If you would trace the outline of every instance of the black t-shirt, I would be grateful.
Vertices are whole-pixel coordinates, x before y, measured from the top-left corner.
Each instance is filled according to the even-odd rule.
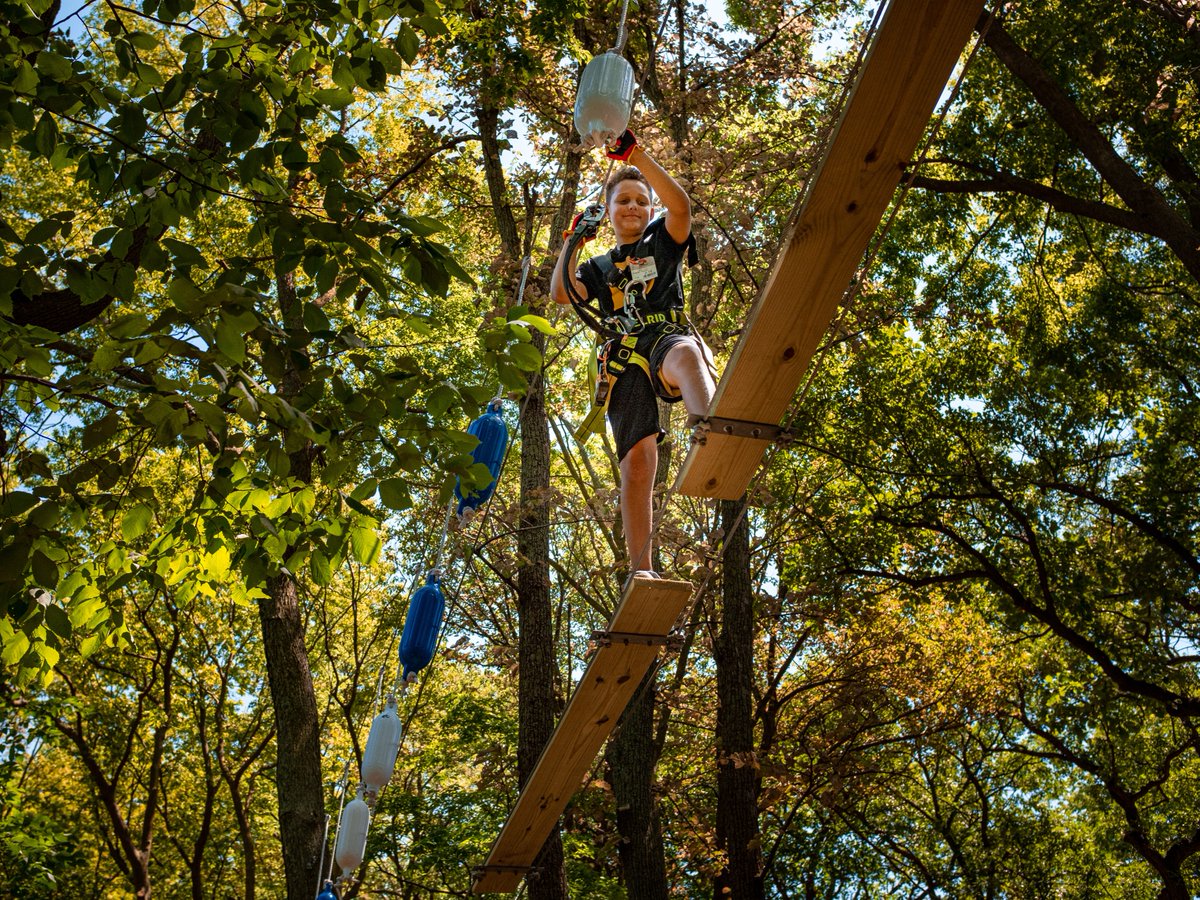
[[[594,258],[585,261],[578,269],[577,276],[587,289],[588,298],[597,301],[605,317],[624,311],[626,306],[634,304],[641,314],[660,312],[682,306],[681,263],[692,239],[678,244],[665,228],[665,218],[659,218],[649,224],[639,241],[618,246],[607,253],[615,269],[608,278]]]

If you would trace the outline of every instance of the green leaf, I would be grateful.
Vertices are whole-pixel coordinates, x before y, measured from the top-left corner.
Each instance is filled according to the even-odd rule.
[[[118,432],[121,420],[116,414],[110,413],[97,420],[92,421],[85,426],[81,440],[82,450],[91,451],[103,445]]]
[[[31,493],[23,491],[11,491],[0,502],[0,518],[12,518],[20,515],[38,504],[38,498]]]
[[[350,529],[351,549],[355,559],[362,565],[370,565],[375,562],[381,552],[381,543],[375,528],[355,526]]]
[[[314,549],[311,554],[309,560],[309,566],[311,575],[314,582],[321,586],[325,586],[329,584],[332,578],[332,571],[330,561],[326,555],[319,550]]]
[[[203,300],[203,295],[199,288],[188,278],[182,277],[175,277],[168,286],[168,295],[176,307],[185,312],[192,313],[200,312],[206,305]]]
[[[419,52],[420,41],[415,31],[407,24],[402,24],[395,40],[396,49],[402,58],[410,65],[414,63]]]
[[[369,478],[359,485],[350,495],[354,500],[361,501],[365,501],[374,496],[378,487],[377,479]]]
[[[45,608],[44,619],[47,626],[55,635],[65,640],[69,638],[72,632],[72,625],[65,610],[56,603],[52,603]]]
[[[14,90],[20,93],[31,94],[35,91],[39,82],[39,77],[31,64],[25,60],[20,60],[17,64],[15,74],[12,85]]]
[[[216,344],[221,353],[236,363],[243,363],[246,358],[246,345],[241,333],[234,322],[224,315],[218,321],[215,334]]]
[[[15,666],[24,657],[30,646],[30,642],[24,631],[18,629],[12,633],[4,636],[3,648],[0,652],[0,661],[9,666]]]
[[[178,46],[181,51],[185,53],[189,53],[203,49],[204,39],[200,33],[196,32],[190,32],[180,40]]]
[[[424,464],[423,456],[419,449],[413,444],[407,442],[392,448],[398,466],[409,471],[416,471]]]
[[[91,656],[99,649],[103,642],[104,638],[103,634],[92,634],[85,638],[80,642],[79,649],[81,655],[86,658]]]
[[[109,335],[116,338],[123,339],[131,338],[135,336],[145,334],[150,324],[149,318],[138,312],[119,316],[108,328]]]
[[[353,90],[358,84],[352,66],[352,60],[347,55],[343,54],[337,57],[333,63],[331,77],[335,84],[348,92]]]
[[[58,565],[40,550],[35,550],[30,561],[33,576],[37,584],[50,590],[56,590],[60,577]]]
[[[514,321],[524,323],[531,326],[540,332],[548,336],[555,336],[560,333],[556,327],[543,317],[532,314],[527,314],[519,317]]]
[[[460,398],[458,392],[448,385],[443,384],[437,386],[428,397],[426,407],[430,415],[436,419],[441,419]]]
[[[528,372],[538,371],[542,364],[542,354],[530,344],[520,343],[509,348],[509,355],[515,365],[522,370]]]
[[[288,64],[288,70],[290,74],[295,75],[300,73],[310,68],[315,60],[315,55],[312,50],[305,48],[299,48],[292,56]]]
[[[385,45],[376,43],[372,47],[372,54],[382,65],[387,74],[400,75],[405,71],[405,61],[396,51]]]
[[[140,31],[136,31],[129,34],[128,38],[131,44],[138,49],[146,51],[155,49],[159,43],[158,37],[152,33]]]
[[[104,605],[102,598],[98,594],[79,601],[73,604],[69,612],[69,617],[72,624],[76,628],[81,627],[88,623],[96,613],[102,609]]]
[[[112,341],[106,341],[95,350],[89,367],[94,371],[100,373],[110,372],[121,363],[124,357],[124,347],[120,342]]]
[[[38,53],[36,60],[36,64],[38,75],[45,79],[53,81],[68,81],[73,75],[71,63],[65,58],[53,52],[44,50]]]
[[[353,101],[353,95],[348,89],[340,88],[325,88],[314,91],[314,98],[318,103],[331,109],[338,110],[350,105]]]
[[[399,478],[393,478],[382,481],[379,485],[379,493],[382,503],[390,509],[401,511],[411,508],[413,503],[407,482]]]
[[[55,219],[49,218],[40,221],[29,229],[22,242],[27,245],[36,245],[44,243],[60,232],[63,223]]]
[[[121,528],[122,534],[126,541],[133,541],[145,533],[153,522],[153,510],[145,504],[139,504],[128,511],[122,519]]]

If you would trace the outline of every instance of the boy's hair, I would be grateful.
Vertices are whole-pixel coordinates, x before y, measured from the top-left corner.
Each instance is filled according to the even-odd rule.
[[[609,179],[605,187],[605,205],[609,203],[614,192],[620,183],[627,180],[637,181],[645,185],[649,193],[653,196],[653,191],[648,181],[642,172],[634,166],[624,166],[616,171]]]

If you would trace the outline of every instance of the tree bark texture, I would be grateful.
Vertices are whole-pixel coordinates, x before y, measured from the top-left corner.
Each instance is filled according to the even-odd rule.
[[[725,542],[721,627],[714,653],[717,670],[717,737],[718,745],[716,834],[718,849],[725,854],[725,865],[714,882],[714,896],[720,900],[753,900],[764,897],[761,842],[757,806],[760,783],[754,740],[753,655],[754,625],[753,594],[751,582],[748,527],[744,515],[738,520],[744,501],[721,501],[721,513]]]
[[[654,722],[656,666],[647,674],[621,719],[618,731],[609,742],[606,757],[609,781],[615,797],[617,826],[621,839],[618,850],[628,900],[666,900],[668,893],[663,840],[659,812],[653,791],[653,774],[661,751],[655,740]]]
[[[310,900],[316,891],[324,823],[323,786],[321,777],[318,714],[304,636],[303,622],[295,583],[291,577],[282,573],[268,580],[268,597],[258,602],[264,650],[277,732],[276,782],[278,801],[280,833],[288,900]]]

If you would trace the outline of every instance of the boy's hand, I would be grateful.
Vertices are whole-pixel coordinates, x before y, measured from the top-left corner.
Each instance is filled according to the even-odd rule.
[[[606,154],[609,158],[620,161],[627,161],[635,148],[638,146],[636,138],[634,134],[630,129],[626,129],[614,142],[605,148]]]
[[[569,241],[578,230],[582,235],[578,243],[579,248],[597,236],[598,228],[598,223],[591,221],[591,216],[587,222],[582,222],[585,216],[589,216],[589,210],[585,210],[574,217],[570,227],[563,234],[564,241]]]

